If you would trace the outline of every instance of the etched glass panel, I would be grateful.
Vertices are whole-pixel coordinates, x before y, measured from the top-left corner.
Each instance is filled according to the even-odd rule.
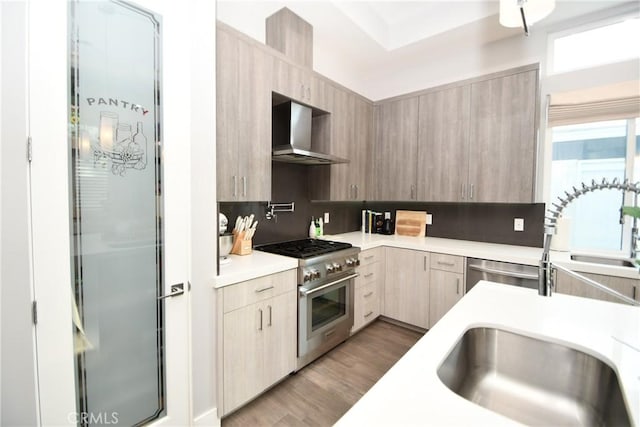
[[[76,382],[80,425],[137,425],[165,415],[164,320],[162,301],[157,299],[163,288],[162,192],[160,143],[161,139],[160,82],[160,20],[154,14],[122,1],[74,1],[70,7],[70,111],[72,206],[74,301],[73,329],[75,334]]]

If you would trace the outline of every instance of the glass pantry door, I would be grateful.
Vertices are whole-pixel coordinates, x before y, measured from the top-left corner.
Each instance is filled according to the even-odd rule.
[[[187,157],[181,155],[180,116],[167,117],[164,88],[181,86],[174,73],[164,77],[164,64],[173,57],[163,50],[164,24],[170,22],[167,3],[149,1],[149,10],[140,2],[78,0],[67,4],[56,2],[68,15],[68,57],[66,139],[49,141],[56,158],[65,160],[65,166],[40,160],[34,135],[34,158],[32,166],[34,198],[42,197],[42,177],[49,175],[52,181],[64,179],[64,194],[51,201],[48,210],[67,210],[67,220],[51,224],[61,230],[49,243],[40,239],[37,245],[59,261],[52,268],[70,270],[67,283],[51,283],[59,294],[48,296],[44,277],[39,280],[39,249],[35,253],[35,292],[39,307],[57,304],[60,328],[36,324],[42,424],[97,425],[189,424],[188,253],[188,211],[184,188],[188,186]],[[45,92],[32,93],[32,102],[48,103]],[[45,206],[35,202],[34,218],[37,223]],[[32,63],[32,78],[46,74],[46,67],[36,69]],[[53,372],[55,359],[62,362],[60,372]],[[35,112],[32,123],[46,125]],[[32,56],[33,63],[43,60]],[[32,91],[40,85],[34,81]]]

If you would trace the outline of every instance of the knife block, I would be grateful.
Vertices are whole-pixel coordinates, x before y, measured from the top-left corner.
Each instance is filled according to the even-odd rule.
[[[246,240],[244,239],[246,232],[244,231],[239,233],[234,233],[234,237],[233,244],[231,251],[232,254],[241,255],[247,255],[252,253],[252,239]]]

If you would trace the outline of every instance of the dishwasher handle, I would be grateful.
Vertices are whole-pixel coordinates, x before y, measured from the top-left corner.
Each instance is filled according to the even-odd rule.
[[[482,272],[504,276],[525,279],[534,280],[538,280],[538,274],[531,274],[518,272],[495,269],[481,266],[472,264],[469,264],[468,267],[470,269]]]

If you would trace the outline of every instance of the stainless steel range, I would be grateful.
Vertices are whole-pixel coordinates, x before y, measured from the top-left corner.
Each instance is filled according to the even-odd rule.
[[[299,259],[298,276],[298,350],[297,369],[301,368],[348,338],[353,324],[354,279],[359,275],[354,271],[359,264],[358,256],[360,249],[347,243],[312,239],[306,239],[287,242],[258,246],[255,249]]]

